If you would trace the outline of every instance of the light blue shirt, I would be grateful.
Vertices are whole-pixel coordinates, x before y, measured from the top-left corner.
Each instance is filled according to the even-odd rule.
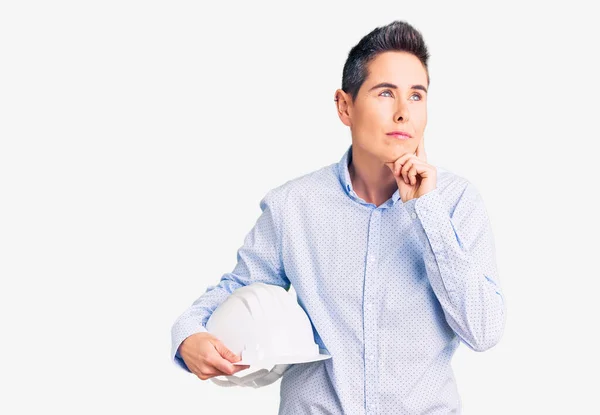
[[[217,285],[211,286],[177,319],[172,328],[172,358],[182,369],[189,370],[176,351],[182,341],[191,334],[202,331],[212,312],[237,288],[258,281],[295,289],[299,303],[311,320],[317,344],[333,357],[323,361],[292,365],[281,377],[279,414],[341,414],[437,415],[460,414],[462,405],[451,365],[451,358],[461,341],[474,351],[485,351],[498,343],[504,331],[506,310],[496,264],[494,240],[488,215],[482,199],[474,185],[462,177],[437,167],[437,188],[403,204],[398,190],[379,207],[365,201],[354,192],[348,168],[353,153],[351,144],[340,161],[289,181],[269,191],[260,202],[262,213],[237,252],[237,264],[232,272],[224,274]]]

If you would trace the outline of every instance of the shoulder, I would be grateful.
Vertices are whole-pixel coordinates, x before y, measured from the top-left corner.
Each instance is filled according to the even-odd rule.
[[[437,167],[437,191],[440,197],[451,211],[452,211],[459,205],[474,205],[479,204],[482,202],[480,193],[476,186],[468,179],[445,168]]]
[[[437,167],[437,186],[440,191],[446,198],[458,192],[461,192],[464,188],[468,186],[469,182],[466,178],[448,169],[441,167]]]
[[[268,191],[263,200],[267,199],[267,202],[270,202],[283,208],[291,199],[297,202],[299,198],[303,198],[317,196],[322,192],[327,192],[331,193],[332,187],[336,186],[340,187],[339,181],[336,170],[337,168],[337,163],[333,163],[296,177],[289,179]]]

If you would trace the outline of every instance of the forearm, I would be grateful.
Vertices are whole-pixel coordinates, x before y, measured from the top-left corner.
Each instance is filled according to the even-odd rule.
[[[502,336],[505,323],[505,305],[501,288],[499,284],[494,248],[494,243],[489,220],[479,197],[474,188],[469,188],[463,195],[462,203],[452,217],[446,209],[438,189],[405,203],[404,206],[411,218],[413,227],[423,247],[423,257],[427,274],[432,288],[444,311],[447,322],[461,339],[473,350],[484,351],[495,345]]]

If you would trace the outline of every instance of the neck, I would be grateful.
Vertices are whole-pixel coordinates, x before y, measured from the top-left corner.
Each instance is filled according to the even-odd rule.
[[[348,167],[353,189],[359,197],[369,203],[379,206],[389,199],[398,188],[396,181],[390,169],[378,159],[370,155],[357,150],[354,145],[352,147],[352,155],[350,163]]]

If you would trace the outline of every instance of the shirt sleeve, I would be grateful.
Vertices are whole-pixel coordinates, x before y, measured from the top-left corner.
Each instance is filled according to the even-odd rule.
[[[179,353],[179,347],[184,340],[191,335],[200,332],[206,332],[206,324],[213,311],[234,291],[238,288],[258,282],[280,286],[289,291],[290,282],[286,276],[282,265],[281,252],[280,222],[279,215],[276,211],[279,207],[276,202],[274,188],[263,197],[259,204],[262,212],[254,226],[246,236],[242,245],[237,252],[237,263],[233,271],[223,275],[217,285],[208,286],[205,292],[193,302],[191,306],[177,318],[171,329],[171,338],[172,342],[171,357],[176,365],[190,372]]]
[[[409,213],[414,229],[423,245],[425,269],[433,290],[443,309],[446,321],[463,342],[474,351],[485,351],[499,342],[504,330],[506,318],[506,308],[497,268],[495,253],[495,243],[488,215],[480,194],[473,184],[464,179],[451,191],[446,191],[443,197],[441,188],[437,188],[419,197],[410,200],[403,205]],[[454,192],[460,195],[452,198],[453,203],[449,204],[445,198]]]

